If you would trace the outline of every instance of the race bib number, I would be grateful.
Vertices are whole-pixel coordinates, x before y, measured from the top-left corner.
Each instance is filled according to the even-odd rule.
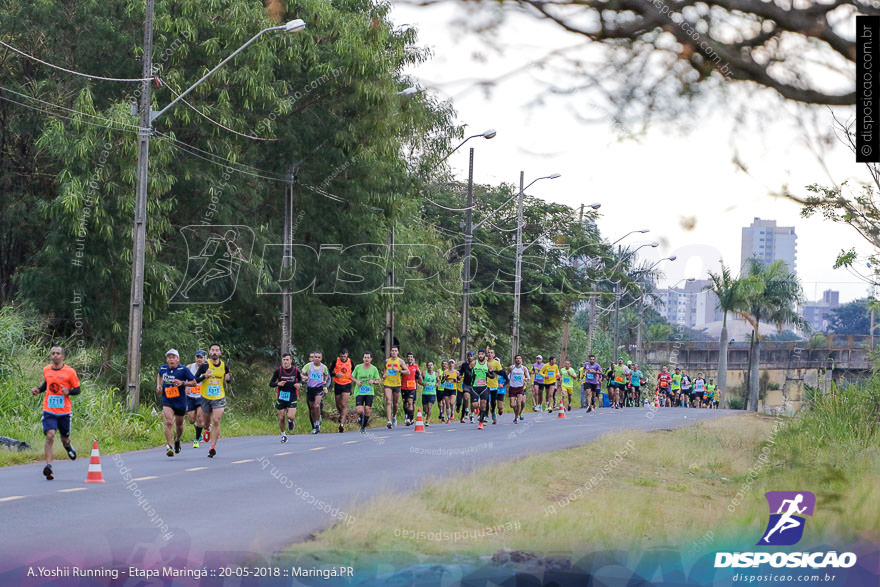
[[[589,381],[594,381],[596,377],[596,374],[591,372],[586,374],[586,379]]]
[[[310,371],[309,378],[310,386],[315,387],[319,384],[323,382],[323,374],[319,371]]]
[[[206,388],[205,397],[210,398],[219,398],[221,393],[221,385],[208,385]]]
[[[475,385],[479,387],[485,387],[487,384],[487,379],[485,378],[480,378],[476,379]]]
[[[454,383],[450,381],[446,381],[444,385],[445,385],[445,389],[452,390],[450,389],[454,389]]]
[[[660,382],[660,387],[663,388],[667,387],[669,382],[663,381]]]
[[[423,394],[428,395],[434,395],[435,393],[435,386],[433,385],[426,385],[423,391]]]
[[[165,394],[167,398],[171,399],[179,397],[180,393],[178,387],[166,387],[165,390]]]
[[[622,376],[619,376],[615,377],[615,382],[619,383],[623,383],[624,382],[624,378]]]
[[[372,390],[371,385],[367,384],[364,384],[359,387],[359,394],[364,395],[368,395],[370,394]]]
[[[65,404],[64,395],[56,395],[48,395],[48,408],[64,408]]]
[[[282,401],[290,401],[291,396],[289,391],[282,391],[280,392],[279,393],[279,400]]]
[[[524,384],[524,378],[522,374],[513,374],[511,380],[511,382],[512,386],[517,387],[522,387]]]
[[[392,367],[389,367],[387,371],[388,377],[394,377],[398,375],[398,370]]]
[[[569,377],[563,377],[563,379],[562,381],[564,386],[570,386],[572,382],[571,378]]]

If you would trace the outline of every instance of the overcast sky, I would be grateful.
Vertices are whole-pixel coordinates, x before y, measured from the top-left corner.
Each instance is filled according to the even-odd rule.
[[[813,183],[830,184],[829,173],[838,183],[848,178],[865,180],[867,175],[845,147],[833,144],[824,158],[827,173],[806,144],[792,114],[798,109],[758,91],[753,108],[772,113],[773,123],[763,123],[757,134],[734,122],[732,110],[719,104],[698,121],[654,125],[638,140],[622,139],[609,122],[585,122],[573,112],[598,117],[598,109],[590,106],[597,98],[588,94],[548,97],[541,106],[528,105],[547,93],[539,81],[551,74],[533,67],[503,79],[488,95],[477,85],[480,80],[491,80],[534,60],[548,51],[582,42],[582,38],[522,15],[511,17],[494,39],[506,49],[500,55],[453,21],[464,14],[460,4],[450,3],[425,8],[396,4],[391,16],[397,25],[412,24],[419,32],[419,44],[431,48],[434,58],[411,72],[426,91],[453,102],[460,123],[467,125],[473,134],[492,127],[499,133],[493,140],[474,139],[467,145],[475,147],[475,181],[481,183],[518,182],[520,168],[526,171],[526,183],[539,176],[560,172],[561,179],[540,181],[528,193],[572,206],[602,202],[600,228],[611,241],[634,229],[650,228],[649,235],[635,235],[624,241],[636,245],[656,239],[662,247],[641,249],[650,260],[677,254],[679,260],[661,265],[668,277],[661,285],[673,284],[686,277],[705,278],[707,269],[717,269],[720,258],[738,270],[740,263],[741,229],[755,218],[774,219],[782,226],[794,226],[797,234],[797,271],[808,299],[818,299],[825,288],[840,290],[842,302],[867,295],[867,286],[845,270],[831,269],[839,249],[854,247],[865,255],[870,249],[851,228],[817,219],[801,219],[799,206],[768,194],[786,184],[795,194],[805,194],[804,186]],[[463,149],[450,160],[459,178],[467,178],[467,150]],[[819,123],[831,126],[831,113],[819,111]],[[697,219],[691,231],[682,227],[682,217]],[[733,164],[737,153],[748,174]],[[847,110],[836,112],[847,119]]]

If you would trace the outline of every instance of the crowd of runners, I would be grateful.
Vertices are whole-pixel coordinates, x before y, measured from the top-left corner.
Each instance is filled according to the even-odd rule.
[[[309,362],[301,367],[295,364],[290,354],[284,354],[268,383],[274,402],[282,444],[293,431],[299,400],[306,399],[311,434],[321,433],[324,396],[333,391],[338,418],[338,432],[344,433],[352,395],[359,429],[364,434],[370,424],[375,396],[381,392],[387,429],[399,426],[399,410],[403,411],[403,426],[412,426],[416,420],[416,405],[419,400],[425,427],[437,423],[475,423],[481,431],[487,423],[497,424],[504,414],[506,397],[514,425],[524,421],[527,403],[534,412],[572,410],[575,391],[580,392],[580,407],[590,413],[600,408],[650,407],[718,408],[722,392],[711,378],[698,371],[693,378],[683,369],[676,366],[673,373],[665,365],[651,383],[638,365],[620,358],[604,369],[593,354],[576,369],[568,359],[561,367],[553,355],[545,363],[541,354],[528,366],[519,354],[505,368],[492,348],[468,352],[466,360],[458,365],[454,359],[418,364],[413,352],[401,357],[398,347],[393,346],[380,371],[369,350],[355,366],[346,348],[325,365],[321,351],[310,352]],[[156,391],[162,407],[167,457],[180,453],[185,417],[195,430],[193,448],[199,448],[201,442],[210,442],[208,457],[216,456],[231,370],[222,357],[222,345],[214,343],[206,350],[196,350],[193,364],[181,365],[179,351],[169,348],[156,377]],[[81,392],[76,371],[64,363],[65,351],[57,345],[50,350],[51,364],[43,368],[44,383],[32,389],[33,395],[43,394],[42,423],[45,436],[46,478],[53,479],[52,462],[56,430],[70,459],[76,459],[76,452],[70,442],[71,397]]]

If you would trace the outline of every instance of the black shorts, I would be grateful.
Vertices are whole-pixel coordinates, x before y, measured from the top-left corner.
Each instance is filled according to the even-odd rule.
[[[640,386],[632,385],[630,390],[637,394],[640,394]]]
[[[356,395],[356,406],[365,406],[372,407],[374,396],[372,395]]]
[[[437,397],[435,394],[422,394],[422,406],[426,406],[430,404],[436,403]]]
[[[334,383],[334,390],[335,394],[351,393],[351,388],[352,384],[350,383],[346,384],[342,384]]]
[[[275,410],[285,410],[289,408],[297,408],[297,400],[285,401],[279,401],[281,400],[275,402]]]
[[[201,406],[202,396],[196,397],[192,397],[188,395],[186,397],[186,411],[189,412],[194,411]]]
[[[307,388],[307,399],[310,403],[312,401],[323,393],[323,388]]]
[[[69,437],[71,428],[71,414],[66,414],[60,415],[49,412],[43,412],[41,420],[44,434],[51,429],[57,429],[59,433],[62,437]]]
[[[385,391],[386,390],[390,390],[393,394],[400,394],[401,390],[400,386],[387,386],[388,385],[384,386]]]
[[[403,401],[412,400],[414,401],[416,397],[416,389],[410,390],[405,390],[401,389],[401,397]]]
[[[184,416],[186,412],[186,402],[174,403],[163,401],[161,406],[171,408],[174,416]]]
[[[489,401],[490,397],[490,393],[488,387],[472,387],[471,390],[471,394],[472,402],[483,401]]]
[[[584,387],[585,391],[601,392],[601,384],[597,382],[598,383],[585,382]]]

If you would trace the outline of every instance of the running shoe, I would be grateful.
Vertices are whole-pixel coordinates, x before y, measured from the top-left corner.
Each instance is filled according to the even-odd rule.
[[[339,433],[343,433],[344,431],[344,426],[340,424],[338,427],[338,431]]]
[[[173,457],[174,455],[174,451],[171,445],[166,445],[166,455],[169,457]]]
[[[77,456],[77,453],[73,446],[69,444],[70,445],[68,445],[64,447],[70,460],[75,460]]]
[[[202,440],[206,442],[210,441],[211,436],[210,433],[210,428],[207,428],[203,431]]]
[[[481,422],[479,422],[477,429],[480,430],[484,429],[483,428],[483,423]]]
[[[179,439],[174,441],[174,450],[175,454],[179,454],[181,450],[181,444]]]
[[[214,446],[212,446],[209,451],[208,453],[208,457],[211,458],[212,458],[216,455],[216,451]]]
[[[199,440],[194,440],[193,443],[193,448],[199,448],[200,445]]]
[[[521,421],[524,421],[524,416],[521,414],[519,417],[520,422]]]
[[[47,464],[44,468],[43,470],[43,474],[46,478],[48,480],[53,480],[54,478],[53,471],[51,465]]]
[[[289,432],[293,432],[294,428],[294,422],[292,419],[288,419],[288,430]]]
[[[282,443],[286,443],[288,439],[287,438],[286,434],[282,433],[280,441]]]
[[[429,427],[430,425],[430,423],[429,422],[425,422],[425,427]]]
[[[319,427],[320,426],[316,424],[313,428],[311,434],[318,434],[320,429]]]
[[[386,426],[388,429],[392,429],[393,426],[391,421],[389,420],[386,425]]]

